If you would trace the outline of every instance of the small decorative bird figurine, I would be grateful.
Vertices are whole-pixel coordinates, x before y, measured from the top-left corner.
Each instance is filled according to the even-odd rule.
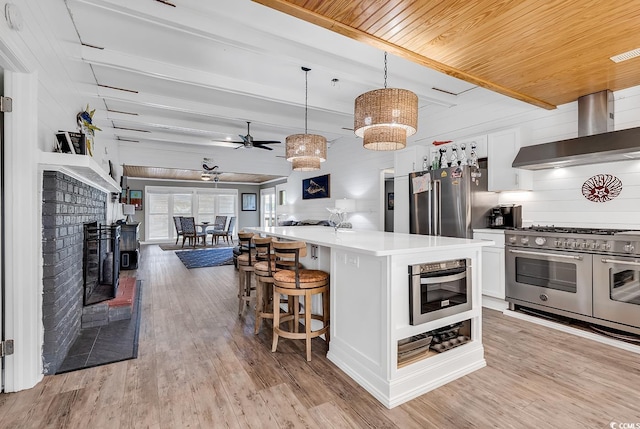
[[[101,131],[101,129],[96,126],[92,124],[92,119],[96,109],[90,111],[88,103],[84,111],[78,113],[77,118],[78,125],[87,129],[87,132],[93,136],[95,131]]]

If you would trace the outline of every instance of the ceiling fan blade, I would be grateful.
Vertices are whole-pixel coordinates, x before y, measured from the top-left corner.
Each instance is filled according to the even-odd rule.
[[[239,143],[245,143],[249,142],[250,144],[250,140],[248,139],[249,135],[248,133],[247,136],[245,136],[239,135],[239,136],[242,140],[243,141]]]
[[[254,147],[267,150],[274,150],[271,147],[259,145],[255,145]]]
[[[254,145],[271,144],[278,144],[282,142],[278,141],[255,141],[254,139],[253,143]]]

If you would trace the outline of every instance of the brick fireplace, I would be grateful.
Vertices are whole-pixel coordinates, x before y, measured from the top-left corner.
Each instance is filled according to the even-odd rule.
[[[43,361],[45,374],[54,374],[80,331],[84,292],[83,271],[83,248],[85,224],[96,222],[103,225],[106,221],[106,215],[108,194],[57,171],[44,171],[43,176],[43,236],[43,316],[44,334]]]

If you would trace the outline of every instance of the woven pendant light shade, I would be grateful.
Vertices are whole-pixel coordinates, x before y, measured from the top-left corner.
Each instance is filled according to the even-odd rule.
[[[356,136],[365,137],[367,130],[373,128],[379,129],[374,134],[380,133],[379,128],[398,128],[404,130],[404,138],[401,140],[401,133],[396,133],[397,140],[394,148],[393,141],[383,142],[395,136],[390,131],[384,138],[379,135],[374,136],[371,131],[369,141],[374,144],[364,145],[367,149],[382,150],[391,150],[400,149],[406,146],[406,137],[415,134],[417,130],[418,106],[418,99],[415,93],[408,90],[395,88],[384,88],[367,92],[357,97],[355,101],[354,128]]]
[[[368,128],[364,131],[363,142],[363,147],[367,149],[380,151],[399,150],[406,148],[406,130],[400,127],[378,126]]]
[[[304,134],[296,134],[286,137],[286,141],[285,156],[288,162],[292,162],[292,169],[298,171],[320,170],[320,163],[326,161],[327,155],[327,143],[326,138],[320,135],[310,134],[307,133],[307,121],[308,105],[307,101],[308,95],[308,83],[307,79],[310,69],[306,67],[300,67],[305,73],[305,130]]]
[[[295,134],[286,137],[285,145],[285,154],[287,161],[292,162],[294,159],[304,157],[314,157],[318,158],[318,162],[322,162],[326,161],[327,153],[327,145],[326,138],[320,135],[310,134]]]
[[[292,169],[296,171],[311,171],[320,169],[320,159],[313,157],[299,157],[292,160]]]

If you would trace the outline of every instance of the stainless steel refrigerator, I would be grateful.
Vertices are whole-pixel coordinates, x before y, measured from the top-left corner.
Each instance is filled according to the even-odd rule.
[[[429,171],[412,173],[409,176],[410,215],[410,233],[465,238],[473,238],[473,228],[486,228],[491,208],[498,204],[498,194],[487,190],[487,170],[483,168],[478,169],[468,166],[458,166]]]

